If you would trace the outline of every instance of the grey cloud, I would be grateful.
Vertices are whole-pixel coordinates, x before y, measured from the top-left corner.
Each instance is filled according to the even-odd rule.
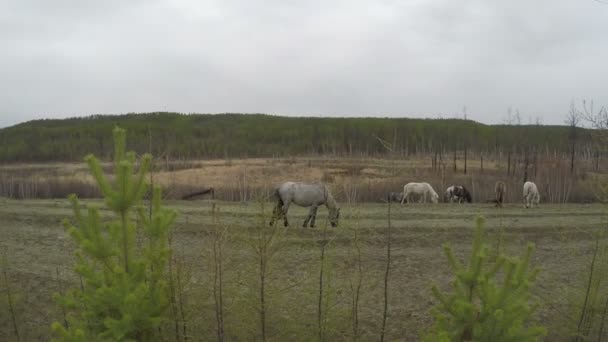
[[[593,98],[596,103],[608,104],[608,95],[602,82],[607,76],[608,45],[604,41],[608,28],[608,6],[592,1],[557,0],[488,2],[483,0],[456,2],[446,0],[378,1],[199,1],[195,0],[117,1],[27,1],[0,3],[0,43],[5,49],[0,56],[0,127],[35,118],[164,110],[188,112],[261,112],[295,115],[360,115],[447,117],[467,106],[470,118],[489,123],[502,122],[508,106],[519,108],[523,117],[542,117],[544,122],[561,124],[572,99]]]

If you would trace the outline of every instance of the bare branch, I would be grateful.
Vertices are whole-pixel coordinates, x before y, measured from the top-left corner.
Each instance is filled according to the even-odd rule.
[[[394,146],[392,146],[392,144],[387,141],[382,139],[376,135],[373,135],[382,145],[385,149],[391,152],[394,152]]]

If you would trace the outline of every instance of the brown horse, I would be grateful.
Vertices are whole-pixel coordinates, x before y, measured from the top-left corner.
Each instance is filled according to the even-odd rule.
[[[502,206],[506,192],[506,185],[505,183],[501,181],[497,181],[495,185],[495,197],[494,202],[496,203],[495,206],[498,207],[502,207]]]

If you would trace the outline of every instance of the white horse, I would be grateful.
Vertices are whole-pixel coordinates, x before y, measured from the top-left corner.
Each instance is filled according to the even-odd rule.
[[[413,195],[419,196],[419,202],[426,203],[428,198],[433,203],[438,203],[439,196],[434,190],[430,184],[425,182],[417,183],[412,182],[404,185],[403,197],[400,204],[404,204],[407,200],[408,204]]]
[[[526,208],[528,208],[535,205],[537,208],[540,201],[540,197],[536,184],[532,182],[528,181],[524,183],[523,188],[523,199],[525,207]]]
[[[275,220],[283,218],[285,228],[289,225],[287,218],[287,214],[290,204],[293,203],[303,207],[310,207],[309,214],[302,226],[306,228],[310,221],[310,227],[314,227],[316,218],[317,208],[321,205],[325,205],[328,209],[329,213],[328,218],[332,227],[336,227],[338,223],[340,211],[335,200],[331,194],[327,186],[321,183],[317,183],[285,182],[275,189],[275,195],[277,198],[277,203],[274,209],[270,225],[274,224]]]

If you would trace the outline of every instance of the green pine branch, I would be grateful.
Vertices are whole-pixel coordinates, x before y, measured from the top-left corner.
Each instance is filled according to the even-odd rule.
[[[493,258],[489,252],[489,246],[484,241],[484,224],[482,219],[478,217],[475,227],[471,254],[468,261],[463,264],[455,256],[451,247],[446,244],[443,248],[450,267],[456,276],[451,283],[452,291],[444,294],[436,285],[431,290],[433,297],[439,302],[433,310],[435,324],[424,337],[427,341],[535,341],[546,334],[545,328],[530,324],[536,306],[531,304],[530,288],[539,273],[537,269],[530,270],[529,263],[535,246],[529,244],[523,258],[501,256]]]
[[[74,289],[63,295],[55,295],[57,302],[66,311],[68,324],[54,322],[52,327],[57,341],[126,341],[155,340],[158,328],[165,318],[169,302],[165,273],[169,256],[168,233],[176,217],[176,212],[162,208],[160,188],[153,189],[152,212],[150,216],[138,205],[149,187],[145,180],[151,164],[151,155],[144,155],[138,162],[134,153],[126,152],[126,133],[123,129],[114,128],[115,151],[114,162],[114,178],[110,181],[104,174],[99,160],[91,155],[84,158],[104,198],[105,206],[113,212],[113,218],[102,218],[98,208],[88,207],[85,214],[75,194],[69,197],[75,217],[70,221],[65,220],[64,224],[76,247],[76,262],[74,270],[83,280],[82,288]],[[137,226],[133,220],[137,213],[147,243],[138,252],[135,240]]]

